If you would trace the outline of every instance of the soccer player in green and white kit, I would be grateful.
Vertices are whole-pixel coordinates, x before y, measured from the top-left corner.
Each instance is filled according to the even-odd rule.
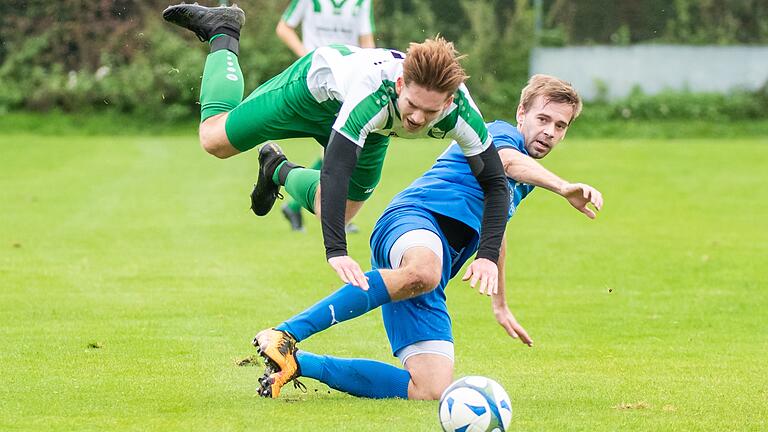
[[[358,46],[364,48],[375,48],[374,35],[375,29],[373,15],[373,0],[292,0],[284,12],[276,28],[276,34],[298,57],[302,57],[318,47],[339,44]],[[302,205],[297,200],[289,199],[281,208],[283,214],[289,222],[293,231],[303,231]],[[358,232],[357,228],[350,220],[345,229],[347,233]],[[322,166],[322,157],[318,157],[310,168],[319,170]],[[297,33],[296,28],[301,25],[301,38]]]
[[[373,0],[291,0],[276,28],[277,35],[299,58],[317,48],[334,44],[341,44],[357,46],[364,48],[374,48],[375,44],[373,35],[375,31],[373,16]],[[301,24],[301,39],[295,30]]]
[[[252,195],[252,208],[257,215],[266,215],[274,204],[281,185],[308,210],[320,215],[328,262],[344,282],[368,289],[368,283],[358,263],[348,256],[343,223],[357,213],[378,183],[390,135],[408,138],[450,138],[458,143],[484,193],[483,218],[479,250],[468,271],[484,283],[498,278],[497,262],[509,204],[509,191],[501,161],[480,113],[462,82],[467,78],[452,43],[439,38],[410,46],[407,54],[385,49],[363,49],[342,45],[317,49],[259,87],[244,100],[242,76],[237,60],[240,30],[245,20],[245,13],[237,7],[209,8],[194,4],[169,6],[163,13],[164,19],[194,32],[200,40],[210,42],[211,52],[207,58],[201,86],[201,122],[199,132],[201,144],[206,151],[220,158],[230,157],[272,139],[312,137],[325,147],[325,161],[322,171],[304,169],[290,163],[276,144],[269,142],[259,149],[260,168],[257,184]]]

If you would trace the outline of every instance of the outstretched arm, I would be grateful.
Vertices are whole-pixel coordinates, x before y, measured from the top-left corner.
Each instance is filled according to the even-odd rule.
[[[511,338],[519,338],[521,342],[529,346],[533,346],[533,341],[522,326],[518,323],[514,316],[509,309],[506,301],[505,290],[505,268],[506,246],[506,234],[502,240],[498,264],[499,273],[498,290],[492,297],[492,307],[494,315],[497,321],[506,331]]]
[[[499,151],[500,156],[507,176],[521,182],[544,188],[564,197],[572,206],[590,218],[595,219],[596,213],[586,205],[591,204],[599,211],[603,205],[602,194],[596,189],[586,184],[580,183],[569,183],[545,168],[534,159],[511,148],[504,148]]]

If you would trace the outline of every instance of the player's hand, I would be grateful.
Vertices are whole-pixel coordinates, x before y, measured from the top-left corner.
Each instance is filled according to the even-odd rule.
[[[479,280],[480,284],[478,288],[478,293],[490,296],[498,293],[498,268],[495,262],[483,258],[478,258],[470,264],[462,280],[465,281],[469,280],[472,288],[476,286]]]
[[[328,262],[337,273],[343,282],[357,286],[367,291],[369,287],[367,279],[358,263],[349,256],[339,256],[328,259]]]
[[[493,310],[496,320],[512,338],[519,338],[521,342],[529,346],[533,346],[533,341],[527,333],[525,329],[519,324],[507,306],[498,306],[494,305]]]
[[[593,187],[586,184],[578,183],[569,183],[562,190],[561,195],[568,200],[571,205],[591,219],[595,219],[596,213],[586,205],[591,203],[597,211],[600,211],[603,205],[603,198],[601,193]]]

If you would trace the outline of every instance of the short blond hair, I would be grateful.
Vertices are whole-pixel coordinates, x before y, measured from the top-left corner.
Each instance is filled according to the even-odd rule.
[[[578,117],[582,109],[582,102],[580,96],[574,88],[571,83],[562,80],[552,76],[541,74],[536,74],[531,77],[521,93],[520,102],[526,112],[532,107],[534,101],[538,96],[542,96],[549,102],[564,103],[573,106],[573,113],[571,122]]]
[[[438,35],[433,39],[427,39],[422,43],[411,43],[408,50],[403,64],[404,76],[404,81],[407,86],[412,83],[430,90],[445,93],[453,94],[468,77],[460,62],[466,55],[460,55],[452,43]]]

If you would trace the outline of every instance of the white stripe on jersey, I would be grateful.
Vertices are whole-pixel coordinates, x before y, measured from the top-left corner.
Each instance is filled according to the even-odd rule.
[[[464,155],[468,157],[476,155],[481,153],[491,145],[491,139],[482,140],[471,126],[459,115],[455,128],[447,136],[458,143]]]
[[[369,132],[387,135],[393,134],[405,138],[422,138],[433,137],[454,139],[459,143],[465,155],[472,156],[481,153],[491,144],[490,135],[479,137],[477,132],[459,115],[454,112],[458,110],[474,119],[483,128],[485,127],[480,113],[466,88],[463,84],[459,87],[460,99],[469,102],[459,106],[460,101],[454,100],[432,123],[415,133],[410,133],[404,128],[395,108],[396,96],[389,92],[398,78],[403,76],[402,64],[404,59],[402,53],[384,49],[365,49],[349,46],[335,46],[315,49],[307,79],[307,85],[314,98],[319,102],[331,100],[339,101],[342,105],[332,128],[362,147]],[[381,109],[366,111],[372,118],[364,119],[352,118],[360,122],[354,125],[357,130],[351,131],[347,123],[356,107],[370,98],[381,105]],[[448,121],[440,131],[434,126],[449,116],[457,118],[456,122]],[[382,90],[386,92],[371,98],[373,94]],[[390,129],[385,129],[387,123],[391,123]],[[346,124],[348,130],[341,131]]]

